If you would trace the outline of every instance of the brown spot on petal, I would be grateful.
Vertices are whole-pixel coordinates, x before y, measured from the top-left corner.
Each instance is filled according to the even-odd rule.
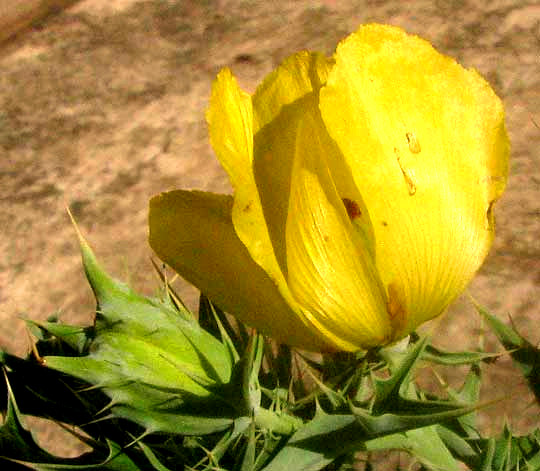
[[[348,198],[343,198],[342,200],[349,217],[352,220],[356,219],[362,216],[362,213],[359,206],[357,202]]]
[[[243,208],[243,212],[248,212],[250,211],[252,207],[253,201],[251,201],[247,203]]]
[[[394,148],[394,152],[396,156],[397,161],[403,176],[407,185],[408,191],[410,196],[413,196],[416,192],[416,186],[411,176],[409,171],[403,166],[399,152],[398,148]]]
[[[419,142],[416,136],[413,132],[407,132],[406,135],[408,145],[410,152],[416,154],[421,152],[421,147]]]

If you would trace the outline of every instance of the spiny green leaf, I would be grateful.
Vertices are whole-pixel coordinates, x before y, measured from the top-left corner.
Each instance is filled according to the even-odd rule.
[[[365,443],[365,449],[369,451],[387,450],[391,449],[402,450],[408,452],[421,462],[426,468],[437,471],[454,471],[458,469],[458,464],[439,435],[437,426],[431,426],[407,431],[403,433],[388,435],[374,440],[370,440]]]
[[[370,412],[362,408],[351,406],[352,415],[320,414],[314,419],[297,430],[284,447],[264,469],[264,471],[276,471],[284,469],[298,469],[315,471],[323,468],[340,456],[355,450],[367,450],[367,441],[389,436],[394,436],[414,430],[436,425],[442,421],[448,421],[473,411],[476,406],[444,401],[424,401],[408,399],[401,395],[401,391],[407,384],[408,379],[426,344],[426,339],[417,343],[402,357],[401,362],[396,364],[390,378],[386,380],[376,379],[376,394],[375,404]],[[438,447],[431,456],[427,451],[422,455],[421,440],[417,433],[411,433],[409,441],[400,444],[410,451],[416,451],[420,460],[436,469],[437,464],[443,464],[451,471],[455,463],[444,443],[437,434]],[[430,431],[419,433],[423,435],[437,433]],[[391,410],[407,413],[387,413]]]
[[[540,470],[540,429],[537,429],[528,436],[524,437],[520,437],[519,442],[520,448],[522,449],[524,460],[526,464],[530,470]]]
[[[157,471],[172,471],[162,464],[156,456],[152,449],[141,441],[138,444],[139,447],[143,452],[149,462],[153,467]]]
[[[177,356],[185,361],[202,369],[212,365],[214,374],[222,381],[227,381],[230,375],[231,368],[225,348],[221,342],[200,327],[191,316],[185,316],[180,312],[175,310],[167,303],[160,300],[143,297],[135,293],[126,285],[113,279],[102,270],[88,244],[81,238],[81,250],[85,271],[95,293],[98,304],[96,322],[96,335],[100,334],[102,330],[116,332],[124,332],[134,337],[146,338],[148,342],[165,347],[170,354]]]
[[[205,296],[202,293],[199,298],[198,319],[198,324],[206,331],[215,337],[219,337],[221,333],[217,323],[216,314],[216,310],[209,299]]]
[[[316,471],[323,468],[340,456],[353,451],[367,450],[366,442],[389,435],[393,435],[419,428],[437,424],[441,421],[448,420],[471,411],[473,406],[435,414],[412,416],[402,416],[391,414],[385,414],[378,416],[373,416],[363,410],[352,408],[354,415],[321,414],[298,430],[289,440],[285,446],[264,469],[264,471],[280,471],[284,469],[300,469],[307,471]],[[442,461],[449,456],[439,450],[438,459]]]
[[[389,379],[384,379],[374,378],[374,384],[376,393],[372,408],[374,415],[382,411],[391,411],[401,398],[400,393],[401,388],[406,384],[416,363],[419,359],[427,343],[427,338],[423,338],[408,350],[406,354],[392,373]]]
[[[374,438],[385,435],[437,424],[441,422],[447,421],[471,412],[479,406],[474,405],[469,406],[453,406],[451,409],[439,412],[423,413],[413,413],[413,411],[406,415],[402,414],[385,413],[380,415],[373,415],[361,408],[356,408],[351,405],[351,410],[368,438]]]
[[[8,395],[7,404],[7,410],[4,423],[0,428],[0,457],[11,459],[17,459],[21,461],[54,462],[56,458],[44,450],[35,442],[31,433],[23,426],[21,415],[18,407],[8,378],[5,376]]]
[[[516,449],[513,442],[513,437],[511,431],[505,426],[501,437],[496,440],[495,450],[493,458],[493,467],[499,471],[504,471],[514,469],[520,457],[519,449]]]
[[[98,469],[109,471],[142,471],[129,457],[122,452],[121,448],[112,441],[108,441],[109,454],[104,454],[102,450],[94,450],[93,452],[84,454],[76,458],[63,458],[54,456],[41,448],[34,440],[31,433],[24,427],[21,415],[8,378],[6,377],[8,396],[7,412],[4,424],[0,428],[0,458],[38,471],[61,470],[75,470]]]
[[[239,347],[243,352],[243,342],[237,339],[238,336],[226,315],[205,297],[201,294],[199,306],[199,324],[203,330],[207,331],[216,337],[220,337],[222,342],[226,347],[230,357],[230,363],[235,364],[240,360]]]
[[[175,310],[181,313],[182,316],[191,321],[192,316],[191,312],[187,308],[181,299],[170,284],[163,270],[162,271],[152,257],[151,262],[160,279],[163,284],[165,298],[168,303]]]
[[[494,438],[492,438],[487,441],[487,445],[484,449],[482,456],[482,461],[480,467],[480,471],[495,471],[495,468],[493,466],[493,461],[495,453],[496,447],[496,443]]]
[[[57,369],[95,384],[105,384],[109,382],[128,381],[135,381],[154,386],[158,389],[171,391],[177,394],[192,394],[202,397],[207,397],[212,394],[210,390],[211,386],[216,384],[210,378],[202,376],[200,372],[192,365],[175,355],[170,354],[165,348],[147,342],[145,338],[139,338],[116,332],[99,334],[92,343],[92,350],[89,356],[83,357],[64,357],[50,356],[45,358],[47,366]],[[106,378],[102,376],[105,371],[109,372]]]
[[[96,384],[110,396],[112,401],[109,410],[114,416],[130,420],[140,425],[149,431],[177,434],[198,435],[213,433],[226,429],[233,423],[231,416],[232,408],[228,409],[224,403],[218,408],[224,416],[213,417],[209,415],[215,408],[210,408],[208,403],[201,402],[201,398],[175,392],[170,390],[157,388],[156,385],[133,381],[123,376],[119,376],[115,366],[102,361],[97,361],[90,358],[48,357],[48,361],[55,368],[82,377],[85,373],[89,373],[88,382]]]
[[[471,403],[477,402],[480,398],[481,382],[481,371],[479,365],[472,365],[458,394],[456,398],[463,401]]]
[[[4,352],[0,352],[0,363],[8,369],[7,375],[12,389],[18,398],[22,413],[42,417],[54,417],[59,421],[69,424],[76,425],[93,420],[92,412],[101,409],[108,401],[107,397],[99,391],[94,391],[84,396],[74,391],[81,386],[80,382],[74,378],[67,378],[61,373],[47,368],[33,360],[29,359],[25,360]],[[7,398],[7,386],[5,396]]]
[[[96,295],[98,306],[95,328],[82,331],[51,324],[40,324],[41,328],[73,345],[82,357],[48,356],[44,358],[47,366],[81,379],[105,392],[111,399],[109,411],[115,416],[130,419],[149,431],[190,434],[207,434],[222,430],[232,425],[237,401],[229,403],[230,383],[235,358],[229,347],[204,330],[189,316],[177,310],[171,302],[139,296],[123,284],[109,277],[100,267],[88,244],[81,238],[81,247],[86,273]],[[211,413],[200,411],[218,409],[222,413],[216,417]]]
[[[512,328],[506,325],[486,310],[478,305],[476,305],[477,311],[484,317],[495,334],[506,349],[510,351],[510,354],[515,364],[519,367],[527,381],[537,401],[540,402],[540,349],[536,348],[520,335]]]
[[[232,445],[248,428],[252,423],[252,419],[248,417],[240,417],[234,421],[233,426],[228,433],[224,434],[217,444],[213,448],[210,453],[215,463],[219,463],[219,462]]]
[[[332,409],[331,412],[335,412],[341,408],[347,406],[348,402],[345,396],[341,393],[326,385],[321,381],[309,370],[308,371],[311,375],[313,382],[318,386],[319,392],[323,394],[328,400]]]
[[[439,364],[453,366],[468,364],[474,364],[479,362],[496,358],[500,356],[500,353],[472,352],[446,352],[431,345],[427,345],[422,355],[422,359]]]
[[[32,463],[31,467],[38,471],[52,471],[56,470],[63,471],[81,471],[93,469],[107,471],[143,471],[148,468],[146,466],[142,467],[136,464],[130,457],[126,455],[118,445],[108,440],[109,451],[108,455],[102,461],[91,463],[85,456],[68,460],[64,463],[57,463],[53,464],[45,463]]]
[[[192,416],[182,411],[166,411],[162,412],[154,409],[141,409],[131,406],[118,405],[112,407],[110,411],[114,412],[114,416],[127,419],[137,423],[146,428],[148,433],[161,433],[178,434],[198,436],[221,432],[231,427],[233,423],[233,419],[229,417],[210,416],[215,410],[198,411],[194,410]]]
[[[40,322],[32,320],[26,320],[27,325],[35,336],[41,341],[46,341],[54,337],[64,342],[76,352],[78,353],[82,353],[88,345],[89,339],[91,336],[90,331],[91,329],[78,326],[74,326],[52,322]]]
[[[276,451],[285,443],[285,438],[279,436],[272,433],[259,433],[258,440],[260,443],[262,440],[262,444],[259,444],[258,449],[258,453],[254,465],[254,470],[260,470],[268,461],[271,456],[275,455]]]
[[[478,450],[478,460],[468,463],[472,469],[479,469],[489,471],[511,471],[528,470],[535,471],[539,469],[540,459],[540,430],[538,429],[525,436],[514,436],[508,427],[505,427],[499,438],[492,437],[485,439],[469,440],[470,444]]]
[[[256,451],[255,422],[252,421],[247,431],[246,438],[246,444],[241,463],[238,471],[253,471],[255,462],[256,455]]]
[[[242,396],[246,402],[245,405],[245,410],[250,414],[255,411],[260,407],[261,397],[261,392],[259,382],[259,374],[262,362],[264,347],[264,339],[260,334],[256,334],[251,337],[242,362],[243,368],[243,383],[242,388],[243,392]]]
[[[480,366],[473,364],[471,367],[461,388],[457,393],[450,389],[448,391],[449,396],[454,400],[469,403],[477,403],[480,397],[481,381],[481,373]],[[479,436],[476,424],[476,410],[470,413],[457,418],[457,420],[461,428],[462,436],[470,438],[477,438]]]
[[[286,446],[280,450],[274,458],[264,467],[262,471],[278,471],[289,470],[318,471],[334,461],[338,456],[358,448],[358,444],[365,440],[365,434],[353,415],[332,415],[322,414],[315,419],[299,429],[288,441]]]
[[[463,403],[438,400],[431,400],[417,399],[417,394],[414,385],[410,380],[416,364],[422,357],[422,353],[427,344],[427,337],[412,346],[403,354],[396,355],[401,361],[389,360],[393,370],[390,378],[384,380],[374,377],[375,397],[371,410],[374,416],[378,416],[381,412],[392,413],[405,416],[410,415],[418,416],[423,415],[431,415],[444,412],[458,410],[467,405]],[[387,356],[394,353],[388,350],[383,354]]]
[[[437,432],[447,448],[452,454],[455,457],[460,461],[466,464],[473,469],[477,469],[475,467],[478,463],[479,456],[478,455],[478,451],[463,437],[444,425],[437,425]]]

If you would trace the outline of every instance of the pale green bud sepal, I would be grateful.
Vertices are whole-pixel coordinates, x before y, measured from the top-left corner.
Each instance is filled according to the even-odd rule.
[[[202,434],[215,432],[231,426],[235,413],[226,396],[234,364],[230,352],[225,344],[200,327],[187,311],[178,310],[169,297],[158,299],[142,297],[123,284],[111,278],[100,267],[89,246],[81,238],[81,246],[84,268],[97,300],[97,315],[93,329],[82,330],[75,336],[63,326],[51,323],[41,325],[45,330],[79,348],[83,345],[85,356],[75,357],[51,356],[43,358],[47,366],[79,378],[102,389],[111,399],[110,412],[113,416],[127,418],[140,424],[149,432],[166,432],[190,434]],[[197,413],[198,407],[211,411],[208,415]],[[84,332],[85,340],[80,339]]]

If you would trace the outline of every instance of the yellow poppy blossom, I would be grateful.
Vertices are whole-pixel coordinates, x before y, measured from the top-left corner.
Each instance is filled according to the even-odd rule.
[[[228,312],[281,342],[307,349],[321,351],[366,349],[396,341],[439,314],[459,295],[481,265],[493,239],[493,206],[506,185],[509,148],[502,103],[478,72],[465,69],[452,59],[437,52],[429,43],[396,27],[373,24],[364,26],[340,43],[331,60],[318,53],[300,52],[290,57],[267,77],[252,96],[241,90],[228,68],[221,71],[214,83],[207,116],[211,143],[234,188],[234,196],[178,190],[156,196],[150,203],[150,244],[159,257]]]

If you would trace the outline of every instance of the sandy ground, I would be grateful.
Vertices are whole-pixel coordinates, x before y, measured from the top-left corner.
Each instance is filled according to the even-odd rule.
[[[230,191],[228,181],[209,148],[204,115],[212,79],[221,67],[230,66],[244,87],[252,92],[259,80],[289,54],[306,47],[331,54],[337,42],[362,23],[373,21],[398,25],[431,41],[438,49],[457,58],[464,65],[476,68],[488,79],[505,103],[512,146],[511,176],[507,192],[496,209],[498,235],[491,256],[469,289],[474,297],[505,319],[510,314],[518,328],[534,342],[540,341],[540,194],[540,128],[540,67],[540,3],[517,0],[417,0],[327,1],[186,0],[182,1],[86,0],[58,15],[46,19],[0,48],[0,249],[0,346],[24,354],[29,346],[20,316],[42,319],[58,311],[65,322],[91,323],[94,302],[82,274],[76,238],[64,208],[70,206],[82,230],[108,270],[149,294],[157,284],[150,265],[146,223],[148,199],[155,193],[179,187]],[[487,381],[486,398],[518,392],[520,400],[487,414],[484,426],[493,430],[506,418],[522,430],[538,425],[538,413],[506,360],[499,361]],[[477,345],[481,325],[469,302],[463,297],[435,327],[441,345],[453,348]],[[69,443],[56,441],[55,451],[70,454]],[[195,291],[182,288],[189,302],[194,303]],[[493,338],[487,336],[487,346],[494,346]]]

